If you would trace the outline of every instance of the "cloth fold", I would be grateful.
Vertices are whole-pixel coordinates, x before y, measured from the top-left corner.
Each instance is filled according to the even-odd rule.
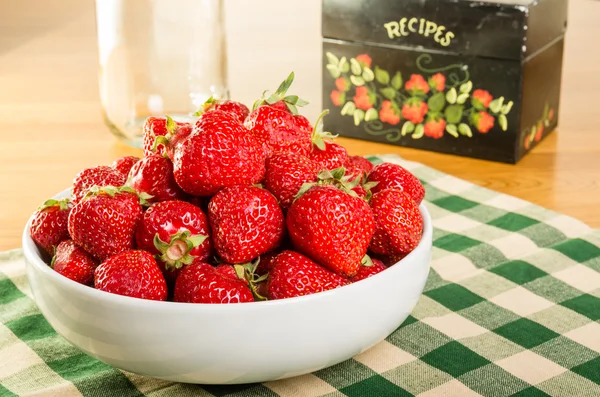
[[[417,163],[405,161],[393,154],[368,157],[374,163],[385,161],[401,164],[421,179],[426,188],[426,204],[433,218],[434,234],[431,270],[423,295],[409,318],[385,340],[366,352],[335,366],[295,378],[258,384],[231,386],[210,386],[179,384],[145,377],[115,369],[86,355],[68,343],[50,327],[38,310],[29,291],[21,249],[0,253],[0,396],[211,396],[325,396],[329,397],[356,396],[600,396],[600,232],[575,219],[540,207],[525,201],[480,187]]]

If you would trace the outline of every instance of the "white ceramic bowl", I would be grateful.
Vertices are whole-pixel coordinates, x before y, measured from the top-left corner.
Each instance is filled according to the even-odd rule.
[[[270,381],[309,373],[341,362],[372,347],[393,332],[408,316],[418,301],[428,276],[432,239],[431,219],[425,205],[420,206],[424,221],[424,232],[420,245],[402,260],[381,273],[351,285],[317,294],[284,300],[223,305],[195,304],[150,301],[111,294],[78,284],[56,273],[41,259],[39,251],[29,235],[30,220],[24,230],[23,245],[29,283],[39,309],[56,331],[72,344],[88,354],[115,367],[138,374],[180,382],[207,384],[231,384]],[[56,197],[67,196],[67,190]]]

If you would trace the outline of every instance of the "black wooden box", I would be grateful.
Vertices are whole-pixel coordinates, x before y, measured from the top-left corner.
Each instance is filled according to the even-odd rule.
[[[500,0],[490,1],[451,0],[322,0],[323,67],[323,107],[331,109],[323,125],[330,132],[344,136],[509,163],[515,163],[557,126],[564,40],[567,18],[567,0]]]

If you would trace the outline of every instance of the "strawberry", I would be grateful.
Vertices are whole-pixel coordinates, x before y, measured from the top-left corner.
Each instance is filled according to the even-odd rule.
[[[100,261],[124,251],[133,249],[135,230],[142,216],[142,208],[140,204],[140,198],[128,188],[117,189],[110,187],[105,187],[96,190],[73,207],[68,217],[68,230],[74,242]]]
[[[248,185],[258,183],[263,179],[265,170],[265,155],[258,141],[231,114],[215,110],[203,114],[196,123],[193,133],[176,147],[173,161],[175,179],[179,186],[187,193],[198,196],[208,196],[213,195],[222,188],[242,184]]]
[[[372,163],[364,157],[360,156],[348,156],[348,158],[344,165],[347,171],[347,173],[352,172],[352,175],[356,177],[358,175],[362,176],[363,173],[368,175],[374,167]]]
[[[78,203],[92,187],[96,186],[100,187],[109,186],[118,187],[122,186],[126,181],[127,176],[122,174],[120,171],[108,166],[96,166],[98,167],[88,168],[83,170],[78,173],[74,179],[72,191],[72,200],[74,204]]]
[[[76,245],[73,240],[66,240],[57,245],[55,255],[50,266],[58,273],[72,280],[85,285],[91,285],[94,279],[94,271],[98,265],[94,259],[84,250]]]
[[[324,149],[321,149],[315,145],[309,155],[309,158],[319,164],[321,168],[330,170],[341,167],[345,164],[348,158],[348,154],[345,148],[338,144],[331,142],[324,142]]]
[[[34,242],[50,255],[54,255],[55,248],[60,242],[70,238],[68,230],[68,219],[71,208],[69,198],[59,200],[51,199],[47,201],[34,213],[30,228],[30,235]]]
[[[375,219],[375,231],[371,242],[369,248],[374,253],[385,255],[393,255],[406,254],[412,251],[418,244],[421,238],[423,227],[423,221],[418,206],[408,194],[398,189],[390,188],[374,193],[371,199],[370,203]]]
[[[245,125],[263,146],[267,156],[278,151],[298,153],[308,155],[311,145],[311,137],[312,129],[309,122],[305,117],[298,115],[296,106],[302,106],[308,103],[295,96],[284,96],[294,80],[293,71],[279,87],[275,93],[269,96],[265,96],[255,103],[252,111],[245,120]]]
[[[175,122],[170,116],[162,117],[151,117],[153,116],[147,118],[142,128],[143,132],[143,141],[144,155],[146,156],[152,153],[162,154],[166,153],[169,140],[174,136],[178,134],[179,127],[184,127],[189,126],[189,123]],[[164,137],[164,138],[157,139],[158,137]]]
[[[227,262],[236,264],[249,262],[260,255],[276,248],[282,240],[284,228],[284,216],[274,196],[267,190],[252,186],[245,186],[239,185],[221,190],[210,200],[208,213],[215,249],[221,258]]]
[[[243,124],[249,113],[248,107],[242,103],[234,101],[229,100],[225,100],[221,101],[215,99],[211,96],[201,107],[196,113],[195,115],[199,116],[204,113],[210,111],[215,110],[222,111],[233,114],[237,118],[239,122]]]
[[[323,268],[305,256],[296,252],[290,250],[286,250],[277,256],[274,261],[273,266],[268,278],[266,287],[268,298],[273,300],[289,298],[312,294],[341,287],[348,284],[348,280]]]
[[[355,276],[350,279],[352,283],[362,280],[380,272],[387,268],[382,262],[376,259],[372,259],[372,266],[361,266]]]
[[[332,135],[331,133],[323,131],[322,118],[330,112],[325,109],[320,115],[316,122],[312,136],[312,147],[308,157],[312,160],[319,164],[320,168],[331,170],[341,167],[348,161],[348,153],[344,147],[335,143],[326,141],[323,139],[333,139],[337,137],[337,135]]]
[[[366,201],[362,199],[351,195],[331,185],[313,186],[293,203],[288,211],[286,222],[288,231],[295,248],[321,265],[332,271],[342,275],[351,277],[357,272],[362,259],[365,255],[374,230],[374,221],[373,214]]]
[[[140,250],[127,250],[108,258],[96,268],[94,276],[94,282],[95,288],[110,293],[143,299],[163,301],[167,299],[167,287],[166,282],[155,260],[150,253]]]
[[[377,182],[377,185],[376,185],[370,189],[373,194],[388,188],[393,188],[405,191],[419,206],[425,195],[425,190],[418,178],[401,166],[393,163],[382,163],[375,166],[369,174],[368,177],[368,182]]]
[[[181,199],[186,195],[177,184],[174,179],[172,162],[167,158],[162,155],[154,154],[150,154],[134,165],[130,172],[127,184],[140,193],[145,193],[151,197],[147,199],[149,203],[169,200]]]
[[[278,152],[266,159],[266,169],[265,178],[263,182],[265,187],[276,197],[283,209],[288,209],[299,190],[304,183],[317,182],[318,165],[307,157],[297,153],[282,152]]]
[[[240,280],[244,282],[244,284],[248,285],[248,281],[244,277],[244,270],[242,269],[239,275],[234,265],[226,264],[221,264],[215,267],[215,272],[223,276],[224,277],[228,277],[235,280]]]
[[[152,205],[145,212],[136,231],[135,236],[138,248],[145,250],[155,255],[159,265],[168,281],[174,281],[182,267],[191,263],[204,261],[208,259],[212,253],[212,244],[211,239],[207,238],[209,234],[209,227],[207,217],[201,209],[187,202],[176,200],[160,202]]]
[[[241,279],[235,279],[229,275],[224,275],[208,263],[198,262],[183,268],[176,282],[174,292],[174,301],[178,302],[197,303],[209,303],[218,304],[248,302],[253,302],[254,298],[250,289]]]
[[[128,176],[130,171],[134,164],[138,162],[141,158],[134,156],[125,156],[114,160],[110,167],[115,169],[125,176]]]

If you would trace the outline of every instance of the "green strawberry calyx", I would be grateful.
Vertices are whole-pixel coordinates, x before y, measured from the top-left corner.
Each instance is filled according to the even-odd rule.
[[[155,234],[153,241],[155,247],[161,253],[156,257],[164,263],[167,270],[173,270],[182,268],[184,265],[188,265],[192,263],[196,257],[189,252],[200,245],[206,240],[207,236],[198,234],[193,236],[189,230],[185,230],[171,235],[168,242],[161,240],[158,233]]]
[[[146,207],[152,205],[147,201],[153,197],[153,196],[145,192],[139,192],[129,186],[125,185],[120,187],[116,187],[111,185],[102,186],[95,185],[88,190],[82,200],[90,199],[88,198],[102,194],[106,194],[111,197],[115,197],[118,193],[131,193],[135,194],[138,198],[141,205]]]
[[[339,136],[323,130],[323,118],[329,113],[329,109],[325,109],[319,116],[315,122],[311,139],[314,146],[321,150],[326,150],[325,139],[332,140]]]
[[[256,270],[260,261],[260,256],[252,262],[245,263],[241,264],[237,264],[233,265],[236,273],[239,279],[243,279],[247,280],[252,293],[254,297],[255,301],[264,301],[268,299],[261,295],[258,291],[258,285],[266,280],[269,274],[265,274],[259,277],[256,273]]]
[[[37,210],[42,211],[51,208],[57,208],[60,210],[64,210],[68,209],[71,202],[69,198],[58,199],[49,199],[44,202]]]
[[[367,193],[366,200],[368,201],[372,195],[371,190],[378,182],[367,182],[367,178],[366,174],[360,175],[352,179],[351,175],[345,175],[346,170],[344,166],[331,170],[322,170],[317,175],[318,181],[314,182],[304,183],[299,190],[294,199],[295,200],[304,194],[314,186],[331,185],[341,190],[354,197],[359,197],[357,193],[353,190],[355,187],[360,185]]]
[[[291,86],[295,77],[294,72],[291,72],[289,76],[284,80],[273,94],[269,94],[268,90],[264,91],[262,95],[253,105],[252,110],[256,110],[260,106],[266,104],[272,105],[278,102],[283,101],[287,108],[292,114],[297,115],[298,111],[297,107],[305,106],[309,103],[295,95],[286,95],[287,91]]]
[[[198,117],[205,113],[208,110],[215,104],[219,102],[212,96],[210,96],[198,109],[193,115]]]
[[[372,260],[369,255],[365,254],[365,255],[361,260],[361,265],[366,267],[370,267],[374,265],[374,264]]]

